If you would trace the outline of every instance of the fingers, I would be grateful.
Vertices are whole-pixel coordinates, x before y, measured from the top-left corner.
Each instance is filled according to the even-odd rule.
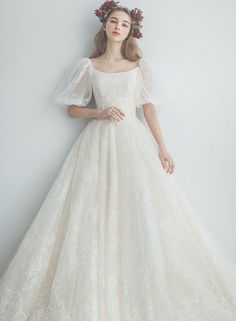
[[[118,108],[114,107],[110,107],[109,109],[108,107],[107,113],[114,118],[119,121],[120,120],[122,120],[125,115],[125,113],[121,110]]]
[[[174,171],[175,166],[173,160],[169,159],[166,160],[167,166],[167,173],[168,173],[172,174]]]
[[[161,161],[162,165],[164,169],[165,169],[167,173],[172,174],[174,172],[175,166],[175,165],[172,159],[171,158],[163,157],[162,156]]]
[[[161,162],[164,169],[166,169],[166,163],[164,159],[165,158],[161,158]]]

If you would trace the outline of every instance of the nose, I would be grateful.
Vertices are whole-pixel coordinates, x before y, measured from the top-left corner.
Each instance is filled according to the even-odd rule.
[[[120,24],[118,22],[116,25],[116,29],[120,29]]]

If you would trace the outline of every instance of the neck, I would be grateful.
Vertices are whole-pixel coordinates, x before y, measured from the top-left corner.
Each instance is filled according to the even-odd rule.
[[[124,59],[124,58],[121,53],[121,50],[122,42],[112,42],[108,40],[107,45],[107,47],[105,53],[103,54],[103,58],[107,60],[112,62],[113,61]]]

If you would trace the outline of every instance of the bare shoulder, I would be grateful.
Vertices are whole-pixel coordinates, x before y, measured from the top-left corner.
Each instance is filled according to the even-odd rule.
[[[137,61],[131,61],[127,59],[120,59],[119,61],[111,62],[101,56],[98,57],[90,58],[92,65],[95,69],[106,72],[114,72],[127,71],[134,68],[138,66],[139,62],[139,58]]]

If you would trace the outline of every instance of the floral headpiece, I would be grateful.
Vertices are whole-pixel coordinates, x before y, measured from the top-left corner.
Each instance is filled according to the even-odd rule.
[[[110,11],[114,8],[118,7],[118,5],[119,1],[107,0],[99,7],[99,8],[95,10],[95,14],[99,19],[101,23],[105,22]],[[140,38],[142,38],[142,33],[140,32],[140,28],[142,28],[142,27],[141,23],[143,19],[142,10],[137,8],[133,8],[135,9],[130,10],[131,17],[134,22],[132,36],[139,39]]]

